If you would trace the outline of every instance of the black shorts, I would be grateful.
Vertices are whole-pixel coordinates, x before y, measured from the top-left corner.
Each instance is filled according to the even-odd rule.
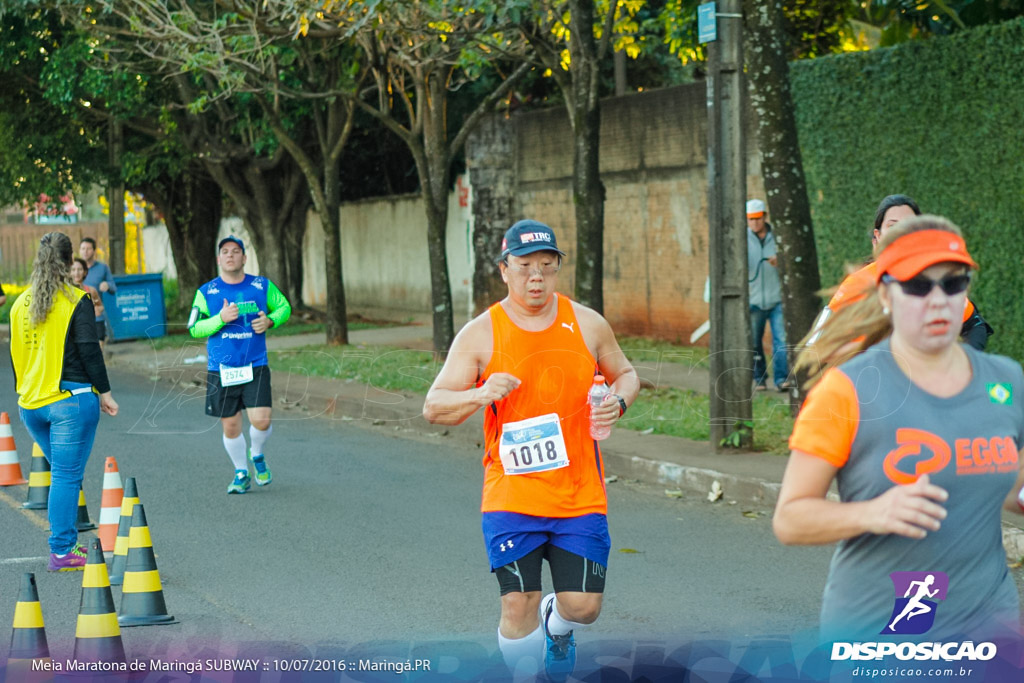
[[[106,338],[106,320],[96,320],[96,328],[97,336],[100,341],[104,341]]]
[[[272,407],[271,390],[271,373],[267,365],[253,367],[253,380],[244,384],[226,387],[222,387],[219,372],[207,371],[207,384],[206,415],[223,418],[234,416],[244,408],[267,407]]]
[[[548,543],[546,543],[516,561],[493,570],[499,582],[501,595],[517,592],[542,591],[542,559],[548,560],[554,592],[566,592],[604,593],[606,567],[596,562]]]

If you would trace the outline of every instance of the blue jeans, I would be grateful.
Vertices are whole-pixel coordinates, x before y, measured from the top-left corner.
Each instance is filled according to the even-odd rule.
[[[754,356],[753,375],[756,384],[765,384],[767,379],[767,368],[762,341],[766,323],[770,325],[772,337],[772,343],[774,382],[777,387],[788,379],[788,366],[782,304],[780,303],[769,309],[764,309],[754,306],[750,306],[750,314],[752,329],[752,340]]]
[[[88,391],[30,411],[20,407],[21,418],[29,433],[48,459],[51,467],[51,482],[48,501],[48,515],[50,526],[49,546],[52,553],[65,554],[75,547],[78,536],[76,524],[79,492],[83,478],[85,466],[91,451],[100,415],[98,394]]]

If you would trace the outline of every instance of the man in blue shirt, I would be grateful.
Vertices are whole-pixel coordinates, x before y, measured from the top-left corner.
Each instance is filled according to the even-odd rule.
[[[270,485],[272,477],[264,457],[264,446],[272,431],[270,371],[267,362],[266,331],[285,323],[291,315],[290,304],[276,286],[265,277],[249,275],[244,272],[246,259],[244,243],[233,235],[221,240],[218,246],[218,262],[220,276],[200,287],[196,294],[188,324],[190,334],[195,338],[207,338],[208,360],[206,414],[221,418],[224,446],[235,468],[235,475],[227,491],[232,494],[242,494],[250,490],[251,482],[246,454],[246,441],[242,433],[242,407],[246,409],[250,424],[249,460],[253,462],[256,485]]]
[[[84,237],[80,244],[80,255],[87,265],[87,272],[82,284],[94,288],[101,293],[106,292],[116,294],[117,288],[110,270],[106,264],[96,260],[96,241],[91,237]],[[106,318],[104,313],[99,313],[96,318],[97,335],[100,341],[101,350],[105,346],[106,332]]]

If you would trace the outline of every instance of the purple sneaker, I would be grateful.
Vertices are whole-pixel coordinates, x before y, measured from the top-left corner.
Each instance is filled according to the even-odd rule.
[[[87,559],[87,553],[86,548],[79,544],[77,544],[65,555],[50,554],[47,570],[51,572],[59,572],[84,570]]]

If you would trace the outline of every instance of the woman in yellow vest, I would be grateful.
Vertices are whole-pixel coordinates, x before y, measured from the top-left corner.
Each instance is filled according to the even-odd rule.
[[[72,245],[68,235],[52,231],[42,237],[34,265],[30,287],[17,298],[10,311],[11,351],[21,418],[30,434],[49,460],[52,472],[48,503],[48,515],[51,529],[49,571],[83,570],[86,559],[85,548],[77,544],[77,502],[85,466],[90,454],[101,410],[112,416],[117,414],[118,406],[112,397],[102,354],[97,337],[93,305],[86,292],[71,286],[70,272],[73,256]]]

